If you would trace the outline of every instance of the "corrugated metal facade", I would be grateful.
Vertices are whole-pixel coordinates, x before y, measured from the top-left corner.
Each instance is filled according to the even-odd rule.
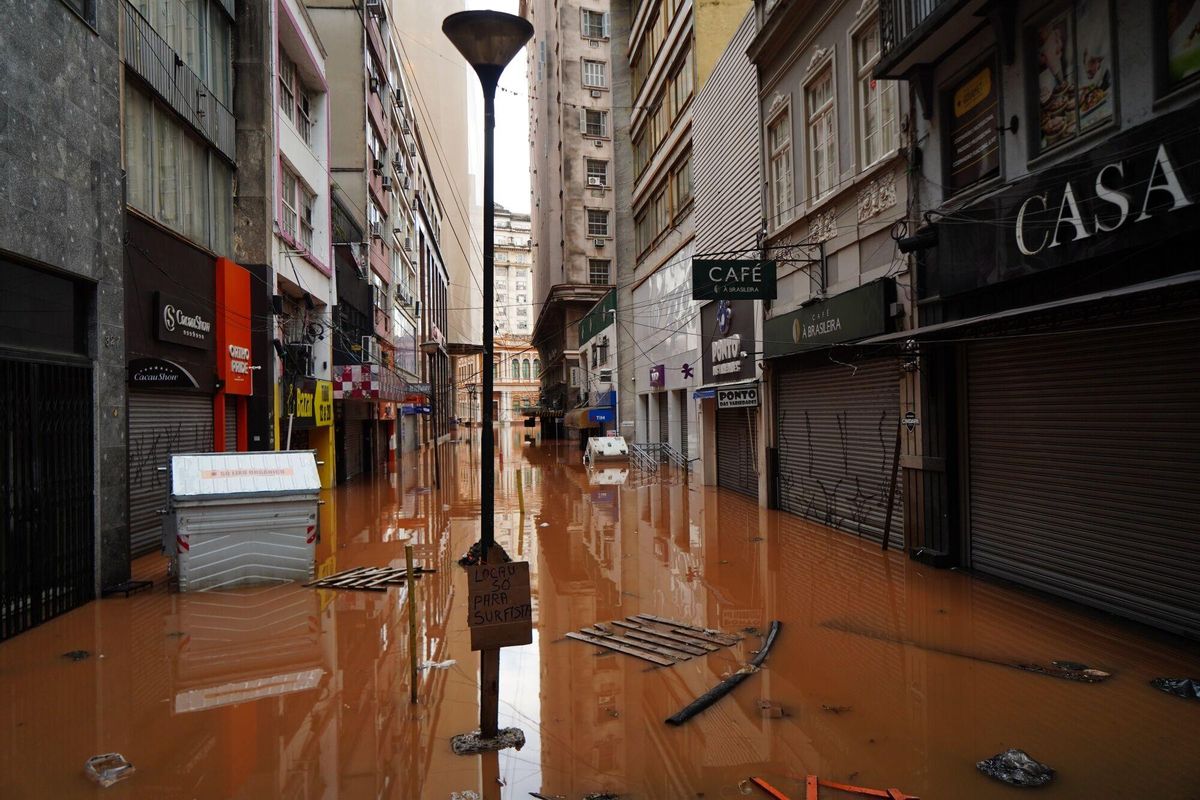
[[[979,343],[969,347],[969,460],[971,563],[975,568],[1177,632],[1200,636],[1200,445],[1200,326],[1192,323],[1124,331]]]
[[[860,362],[851,367],[839,365],[781,368],[777,372],[776,417],[779,458],[779,508],[874,541],[881,541],[886,515],[896,430],[899,423],[899,372],[896,360],[885,358]],[[896,491],[892,543],[898,542],[903,511],[902,492]]]
[[[754,458],[757,440],[757,409],[742,409],[716,410],[717,461],[717,486],[746,495],[758,497],[758,477]]]
[[[752,7],[695,99],[693,113],[693,179],[695,200],[696,250],[698,258],[701,254],[754,247],[762,218],[759,116],[757,74],[746,53],[756,31],[755,12]]]
[[[137,557],[154,551],[160,546],[162,518],[158,511],[167,507],[167,472],[157,468],[169,466],[169,456],[173,453],[211,452],[213,448],[213,433],[212,396],[200,394],[152,392],[129,392],[128,400],[129,525],[132,557]]]

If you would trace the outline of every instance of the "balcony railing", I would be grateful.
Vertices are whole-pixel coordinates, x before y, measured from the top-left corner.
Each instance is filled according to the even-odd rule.
[[[886,59],[888,55],[892,53],[927,20],[931,18],[940,7],[952,4],[955,0],[881,0],[879,8],[882,58]]]

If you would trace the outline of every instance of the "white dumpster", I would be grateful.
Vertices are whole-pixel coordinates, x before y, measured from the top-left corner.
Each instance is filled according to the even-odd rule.
[[[169,558],[180,591],[199,591],[312,579],[313,575],[320,485],[314,451],[172,454],[170,469],[170,494],[163,527],[164,550]]]
[[[588,464],[594,464],[601,461],[627,461],[629,457],[628,445],[623,437],[618,436],[589,437],[584,455],[584,462]]]

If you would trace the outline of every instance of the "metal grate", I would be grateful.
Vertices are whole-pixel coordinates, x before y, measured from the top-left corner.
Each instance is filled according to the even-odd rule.
[[[92,375],[91,367],[0,359],[0,490],[4,491],[0,508],[0,641],[90,601],[94,594],[94,573]]]

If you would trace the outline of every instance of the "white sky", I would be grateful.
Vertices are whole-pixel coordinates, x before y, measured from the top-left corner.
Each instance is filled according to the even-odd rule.
[[[530,212],[528,120],[526,52],[524,48],[510,63],[501,80],[496,100],[495,171],[495,200],[512,211]],[[473,81],[470,114],[472,153],[482,154],[482,102],[477,81]],[[490,9],[516,14],[518,10],[518,0],[468,0],[467,7],[471,9]],[[479,203],[482,204],[482,181],[478,185]]]

